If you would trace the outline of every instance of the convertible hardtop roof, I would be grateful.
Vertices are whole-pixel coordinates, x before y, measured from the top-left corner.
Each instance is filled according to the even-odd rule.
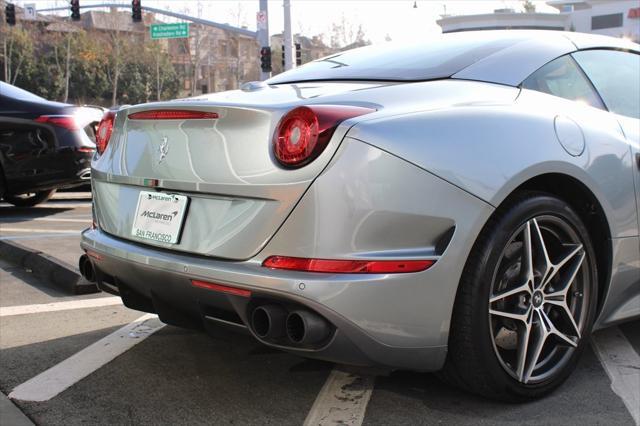
[[[639,51],[639,45],[623,39],[582,33],[538,30],[491,30],[448,33],[437,38],[411,44],[401,43],[384,43],[337,53],[317,60],[269,79],[267,84],[294,83],[316,81],[380,80],[385,81],[422,81],[449,78],[483,81],[512,86],[517,86],[533,72],[553,59],[580,49],[600,48]]]
[[[549,30],[495,30],[484,33],[492,33],[499,38],[514,33],[522,34],[525,38],[509,47],[494,53],[472,64],[451,76],[452,78],[484,81],[514,86],[518,85],[532,73],[545,64],[554,59],[577,50],[598,48],[605,49],[627,50],[640,53],[640,45],[625,39],[592,34]],[[467,33],[472,37],[475,30]]]

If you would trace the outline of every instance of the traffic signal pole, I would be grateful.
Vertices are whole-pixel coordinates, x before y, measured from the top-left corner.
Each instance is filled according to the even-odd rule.
[[[293,67],[292,49],[293,43],[293,36],[291,28],[291,19],[290,4],[290,0],[283,0],[284,16],[284,32],[283,36],[284,54],[285,59],[284,70],[286,71],[292,69]]]
[[[270,45],[268,23],[268,4],[267,0],[259,0],[259,11],[257,17],[257,37],[259,45],[262,48],[271,46]],[[271,74],[270,70],[268,71],[261,69],[260,76],[260,80],[263,81],[270,78]],[[270,52],[269,55],[270,58]]]

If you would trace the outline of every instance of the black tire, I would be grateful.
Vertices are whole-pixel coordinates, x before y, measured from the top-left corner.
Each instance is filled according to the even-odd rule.
[[[41,203],[45,202],[51,198],[56,191],[56,188],[51,190],[43,191],[32,193],[16,195],[4,195],[3,200],[18,207],[31,207]]]
[[[597,291],[596,257],[587,230],[579,217],[567,203],[551,195],[537,192],[522,192],[513,196],[497,209],[480,234],[465,265],[454,307],[450,331],[448,357],[440,376],[446,381],[467,391],[493,399],[512,402],[519,402],[545,396],[564,382],[574,369],[578,359],[588,342],[595,314]],[[543,218],[553,224],[556,220],[559,227],[566,225],[568,234],[578,238],[573,246],[557,244],[556,254],[568,247],[574,247],[577,254],[557,256],[568,259],[566,268],[571,268],[568,274],[560,268],[545,287],[544,279],[536,269],[542,267],[536,264],[532,235],[545,235],[537,241],[553,240],[552,227],[544,230]],[[574,347],[552,334],[549,340],[538,339],[533,346],[521,346],[521,340],[537,339],[547,327],[545,320],[553,316],[560,323],[571,324],[576,333],[569,337]],[[573,306],[560,313],[554,311],[558,307],[547,301],[546,287],[557,294],[556,286],[566,288],[563,304],[569,306],[569,296]],[[507,282],[507,272],[516,277],[512,280],[521,283],[525,276],[538,277],[512,287],[503,286],[501,292],[495,292],[496,284]],[[501,312],[519,308],[528,320],[523,321],[504,318]],[[511,331],[516,337],[509,340],[514,348],[511,353],[499,337],[500,333],[508,335],[508,322],[514,324]],[[529,286],[534,291],[505,296],[511,288]],[[527,244],[524,234],[533,228],[540,230],[538,234],[528,233],[529,257],[524,255]],[[579,313],[579,321],[564,315],[572,310]],[[535,259],[531,269],[522,263],[527,258]],[[541,285],[542,299],[536,296],[536,285]],[[538,375],[539,379],[533,380],[533,372],[549,370]],[[521,252],[510,251],[518,243],[521,248]],[[517,267],[507,269],[507,260]],[[503,303],[504,308],[498,308],[496,303]],[[536,351],[541,340],[540,351]],[[556,367],[551,363],[557,359]],[[525,353],[523,360],[518,356]],[[526,275],[529,269],[533,275]]]

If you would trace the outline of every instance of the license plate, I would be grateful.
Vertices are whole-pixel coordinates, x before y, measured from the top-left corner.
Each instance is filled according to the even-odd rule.
[[[174,244],[179,241],[188,200],[187,196],[154,192],[141,191],[139,195],[137,207],[132,229],[132,235],[141,238],[166,243]]]

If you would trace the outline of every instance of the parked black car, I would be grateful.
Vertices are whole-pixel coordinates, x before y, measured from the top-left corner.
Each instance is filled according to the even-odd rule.
[[[99,107],[78,107],[73,105],[49,101],[17,87],[0,81],[0,198],[9,203],[19,206],[33,206],[50,198],[57,189],[72,187],[87,184],[90,179],[90,163],[95,150],[95,132],[103,113],[103,109]]]

